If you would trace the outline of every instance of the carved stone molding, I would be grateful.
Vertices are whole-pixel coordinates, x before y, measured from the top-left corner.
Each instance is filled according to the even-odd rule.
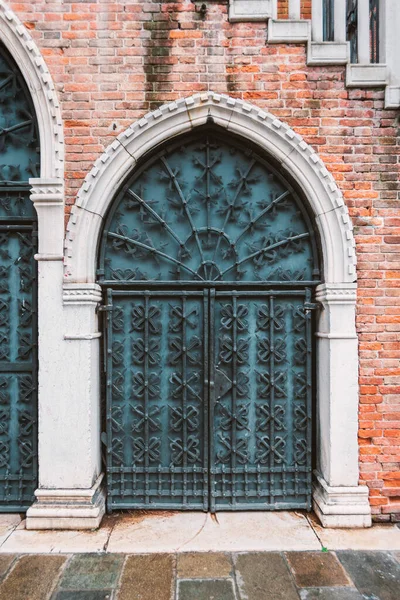
[[[317,287],[315,297],[318,302],[327,302],[331,304],[349,304],[353,305],[356,303],[357,293],[357,288],[356,284],[322,284]]]
[[[65,529],[69,530],[94,529],[99,526],[105,511],[105,494],[103,484],[103,474],[101,474],[91,489],[39,489],[35,491],[36,502],[27,510],[26,529]]]
[[[328,281],[353,282],[356,277],[355,243],[350,218],[340,190],[318,154],[291,128],[271,114],[243,101],[209,91],[167,104],[148,114],[121,133],[96,162],[81,187],[67,227],[65,247],[65,276],[67,281],[95,281],[95,250],[103,219],[113,199],[117,187],[132,170],[140,157],[156,145],[177,135],[190,131],[212,119],[216,125],[238,135],[251,140],[277,159],[298,182],[308,199],[314,212],[322,241],[326,277]]]
[[[97,304],[101,303],[102,299],[101,289],[99,285],[95,284],[64,284],[63,289],[63,299],[64,305],[78,305]]]
[[[371,510],[368,499],[369,491],[367,486],[329,486],[319,473],[315,472],[315,482],[313,488],[313,507],[323,526],[328,527],[341,528],[356,527],[363,528],[371,526]]]
[[[56,178],[51,179],[51,178],[46,179],[42,178],[31,178],[30,181],[31,186],[30,197],[36,208],[39,204],[44,207],[49,206],[59,205],[63,206],[64,200],[64,181]]]

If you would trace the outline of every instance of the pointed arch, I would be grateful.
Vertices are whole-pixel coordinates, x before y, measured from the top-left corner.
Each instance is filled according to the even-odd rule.
[[[202,125],[211,120],[221,128],[251,141],[275,159],[295,180],[302,190],[312,209],[321,238],[325,281],[331,283],[350,283],[355,281],[355,245],[351,222],[342,195],[333,178],[316,152],[296,133],[287,125],[272,115],[248,103],[222,95],[210,92],[200,94],[165,105],[145,116],[117,137],[97,161],[81,187],[67,229],[65,255],[65,281],[73,283],[94,283],[97,245],[103,221],[117,188],[145,153],[165,141]]]

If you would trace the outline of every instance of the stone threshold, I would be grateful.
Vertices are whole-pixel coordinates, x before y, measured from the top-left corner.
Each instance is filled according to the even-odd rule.
[[[314,516],[301,511],[219,513],[215,515],[200,512],[140,511],[131,511],[106,516],[100,528],[92,531],[35,531],[26,529],[24,519],[19,515],[0,514],[0,553],[79,553],[98,552],[138,554],[200,552],[242,552],[336,550],[400,550],[400,529],[396,524],[374,525],[369,529],[336,529],[322,528]]]

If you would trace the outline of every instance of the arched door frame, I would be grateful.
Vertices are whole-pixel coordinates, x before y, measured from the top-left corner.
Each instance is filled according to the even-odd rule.
[[[268,113],[245,102],[222,95],[209,92],[167,104],[146,115],[117,137],[96,162],[81,187],[68,224],[65,243],[64,312],[68,330],[63,333],[69,349],[62,353],[69,366],[69,393],[80,400],[79,415],[65,423],[63,437],[69,440],[70,451],[64,458],[63,472],[68,474],[68,488],[85,487],[85,518],[80,518],[69,502],[70,523],[92,526],[100,521],[104,508],[104,496],[101,492],[100,425],[99,336],[96,311],[101,300],[100,288],[96,283],[97,251],[104,218],[117,190],[142,156],[159,144],[211,121],[231,133],[250,140],[279,163],[297,183],[310,204],[321,239],[324,283],[317,288],[316,299],[322,304],[317,327],[317,469],[315,473],[314,507],[324,526],[370,526],[371,519],[367,488],[359,485],[357,430],[358,426],[358,356],[355,314],[356,293],[355,246],[351,223],[342,195],[333,178],[313,149],[286,124]],[[28,514],[28,526],[57,526],[55,505],[51,509],[50,492],[43,490],[38,503]],[[58,496],[68,496],[68,490],[59,490]],[[83,489],[79,499],[82,508]],[[59,447],[67,445],[59,439]]]

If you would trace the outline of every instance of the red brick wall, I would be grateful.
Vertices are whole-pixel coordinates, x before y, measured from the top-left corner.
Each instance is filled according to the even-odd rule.
[[[400,301],[400,277],[399,142],[396,138],[399,112],[383,110],[383,90],[345,90],[343,67],[307,67],[304,45],[266,45],[266,23],[227,23],[227,2],[209,2],[206,17],[202,18],[192,2],[159,2],[96,0],[52,0],[22,0],[9,2],[38,43],[55,81],[65,118],[67,205],[72,203],[85,175],[104,148],[132,122],[162,103],[203,90],[212,90],[248,100],[280,117],[302,135],[320,154],[342,190],[353,220],[357,242],[359,289],[357,322],[360,344],[360,456],[361,478],[369,486],[373,511],[377,519],[389,519],[390,513],[400,515]],[[310,10],[310,2],[303,1],[303,14]]]

